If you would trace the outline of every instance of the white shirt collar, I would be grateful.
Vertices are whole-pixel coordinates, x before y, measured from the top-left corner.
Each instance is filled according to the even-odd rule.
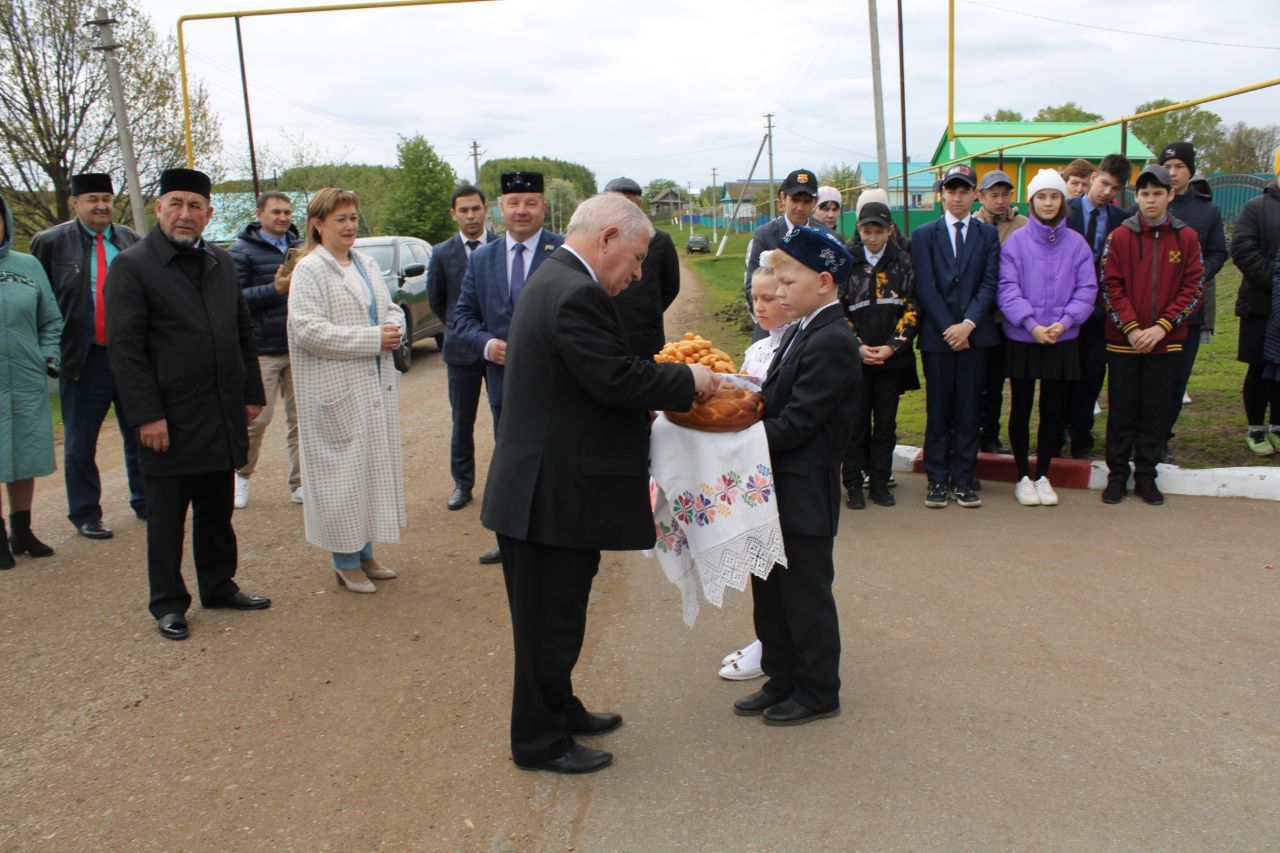
[[[875,267],[883,256],[887,247],[887,243],[879,252],[873,254],[864,247],[864,256],[868,266]]]
[[[967,214],[964,219],[959,219],[952,215],[949,210],[944,213],[944,218],[949,231],[953,231],[955,223],[960,222],[964,222],[966,230],[970,224],[973,216],[971,212]]]
[[[599,284],[599,280],[592,266],[577,252],[573,248],[566,244],[562,244],[563,248],[564,248],[582,263],[593,280]]]
[[[478,238],[474,238],[480,245],[484,245],[487,240],[487,233],[483,232]],[[473,238],[468,238],[463,232],[459,231],[459,236],[464,247]]]
[[[801,330],[806,329],[812,320],[821,312],[832,305],[836,305],[840,303],[838,297],[831,300],[831,301],[821,306],[802,319],[800,326]]]
[[[531,257],[533,252],[537,249],[543,230],[541,228],[527,239],[520,242],[526,247],[526,258]],[[516,242],[509,233],[505,236],[506,252],[510,255]]]

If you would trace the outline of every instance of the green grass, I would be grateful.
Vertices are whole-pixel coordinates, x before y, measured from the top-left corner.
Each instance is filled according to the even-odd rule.
[[[1258,457],[1249,452],[1243,443],[1244,423],[1241,394],[1245,365],[1235,359],[1239,323],[1233,311],[1241,276],[1230,263],[1217,276],[1217,312],[1213,342],[1201,346],[1188,389],[1192,402],[1183,407],[1171,448],[1179,464],[1189,467],[1270,465],[1276,457]],[[721,258],[713,256],[718,245],[713,243],[711,255],[683,255],[706,289],[710,316],[699,331],[737,359],[750,342],[749,316],[743,303],[742,288],[748,235],[731,235]],[[922,445],[925,425],[925,396],[923,390],[905,394],[900,403],[897,426],[900,444]],[[1107,408],[1103,391],[1103,412],[1095,420],[1095,457],[1103,458]],[[671,234],[682,254],[689,233],[664,224],[659,227]],[[1008,395],[1002,419],[1002,429],[1007,425]],[[710,234],[708,229],[700,228],[696,232]]]

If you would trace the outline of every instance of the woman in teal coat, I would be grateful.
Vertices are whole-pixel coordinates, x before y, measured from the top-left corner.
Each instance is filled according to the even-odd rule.
[[[39,262],[30,255],[12,251],[12,217],[4,199],[0,197],[0,482],[7,484],[12,532],[11,540],[0,515],[0,569],[11,569],[15,564],[14,553],[46,558],[54,551],[35,537],[30,528],[30,513],[34,492],[34,478],[52,473],[56,468],[47,377],[58,375],[62,319],[49,282]]]

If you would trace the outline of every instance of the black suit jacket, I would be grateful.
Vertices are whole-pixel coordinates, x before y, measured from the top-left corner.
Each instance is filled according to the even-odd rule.
[[[565,248],[560,248],[528,279],[510,329],[500,425],[486,484],[481,519],[485,527],[510,537],[547,545],[588,550],[632,550],[652,547],[655,535],[649,499],[649,410],[689,410],[695,393],[692,373],[682,365],[662,364],[632,356],[613,300],[590,276],[583,264]]]
[[[1100,209],[1098,229],[1102,232],[1104,238],[1121,225],[1128,215],[1119,205],[1109,204]],[[1067,226],[1083,236],[1087,236],[1087,225],[1084,220],[1082,197],[1078,196],[1068,200]],[[1101,261],[1102,249],[1107,244],[1103,238],[1097,248],[1090,246],[1094,261],[1095,271],[1101,283]],[[1102,290],[1100,286],[1093,313],[1093,317],[1101,317],[1104,312]]]
[[[446,329],[443,356],[444,363],[461,366],[473,364],[480,359],[470,348],[450,335],[450,329],[468,262],[465,245],[459,232],[434,247],[428,267],[427,280],[428,299],[431,310],[444,325]],[[480,242],[484,244],[499,239],[496,233],[487,230]]]
[[[851,435],[855,403],[863,379],[856,341],[838,302],[824,309],[790,342],[785,336],[763,385],[765,404],[764,424],[773,468],[782,532],[810,536],[836,536],[840,511],[840,468]]]
[[[680,274],[678,257],[671,235],[657,230],[650,241],[640,281],[634,282],[614,298],[624,329],[635,355],[648,359],[663,348],[665,341],[663,313],[680,292]]]
[[[994,320],[1001,251],[998,229],[974,217],[970,219],[962,257],[957,260],[945,216],[920,226],[912,233],[911,250],[915,271],[916,295],[921,314],[918,338],[919,349],[923,352],[952,352],[942,335],[946,328],[968,318],[976,325],[969,338],[970,346],[977,348],[997,346],[1003,337]]]

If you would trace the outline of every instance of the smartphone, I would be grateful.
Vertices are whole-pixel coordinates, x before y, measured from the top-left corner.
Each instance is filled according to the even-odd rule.
[[[284,275],[290,275],[297,263],[303,256],[303,249],[296,247],[288,249],[284,262],[282,266]]]

